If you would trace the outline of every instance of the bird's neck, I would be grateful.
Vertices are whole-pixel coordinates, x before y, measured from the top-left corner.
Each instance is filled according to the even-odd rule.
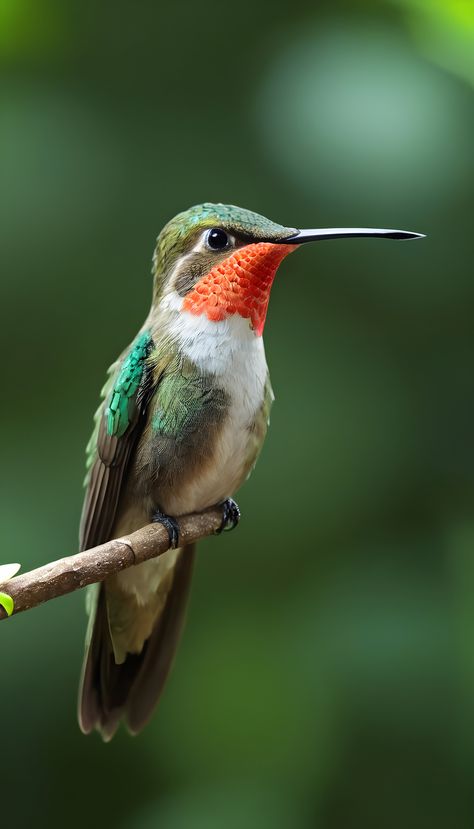
[[[237,314],[229,316],[222,320],[210,320],[206,314],[197,315],[183,309],[183,298],[173,290],[162,297],[156,313],[154,327],[159,338],[166,338],[188,359],[202,372],[213,374],[218,378],[229,377],[236,383],[250,372],[255,371],[260,374],[266,369],[266,365],[263,338],[252,329],[250,321]]]

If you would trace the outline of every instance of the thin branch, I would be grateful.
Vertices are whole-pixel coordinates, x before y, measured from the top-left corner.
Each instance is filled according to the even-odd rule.
[[[0,585],[0,590],[14,598],[14,614],[33,608],[42,603],[82,588],[92,583],[99,582],[120,571],[163,554],[169,549],[169,539],[167,530],[160,524],[150,524],[131,534],[108,542],[80,553],[57,560],[41,567],[19,575]],[[184,546],[215,533],[220,529],[222,520],[222,507],[216,506],[202,513],[186,515],[179,518],[179,546]],[[6,612],[0,607],[0,620],[7,617]]]

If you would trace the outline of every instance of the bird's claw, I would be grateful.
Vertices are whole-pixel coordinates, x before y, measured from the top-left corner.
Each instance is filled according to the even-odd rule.
[[[178,547],[179,541],[179,528],[176,519],[158,510],[152,515],[152,522],[161,524],[164,526],[168,533],[170,544],[170,548],[175,549]]]
[[[220,527],[216,532],[218,535],[224,531],[229,531],[235,528],[239,522],[241,515],[240,510],[236,502],[232,498],[228,498],[221,503],[222,509],[222,522]]]

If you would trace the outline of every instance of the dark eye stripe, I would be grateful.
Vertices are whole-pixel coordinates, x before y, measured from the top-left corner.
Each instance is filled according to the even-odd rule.
[[[215,263],[215,256],[210,252],[206,255],[202,255],[198,258],[184,263],[181,270],[178,274],[175,281],[175,288],[180,296],[185,296],[204,275],[212,268]]]

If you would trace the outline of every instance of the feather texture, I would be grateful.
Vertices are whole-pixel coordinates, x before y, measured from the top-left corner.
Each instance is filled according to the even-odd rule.
[[[254,213],[231,206],[203,204],[171,219],[158,238],[153,262],[154,290],[151,311],[138,337],[110,369],[88,448],[86,490],[80,530],[81,550],[131,532],[147,523],[156,509],[177,517],[188,511],[201,510],[232,495],[252,470],[264,440],[273,399],[261,336],[271,283],[281,252],[276,250],[278,240],[295,232]],[[122,719],[135,734],[148,719],[164,685],[182,629],[195,551],[183,548],[123,571],[88,591],[89,622],[79,701],[79,722],[86,734],[96,727],[107,741],[112,737]],[[231,241],[225,250],[213,251],[206,244],[209,228],[223,227]],[[207,273],[215,274],[207,286],[205,314],[196,296],[190,307],[189,292],[194,290],[200,296]],[[262,310],[256,316],[249,309],[258,301]],[[241,253],[229,259],[231,243]],[[231,302],[235,287],[241,293]],[[208,311],[219,304],[219,314]],[[227,300],[219,302],[223,290]]]

